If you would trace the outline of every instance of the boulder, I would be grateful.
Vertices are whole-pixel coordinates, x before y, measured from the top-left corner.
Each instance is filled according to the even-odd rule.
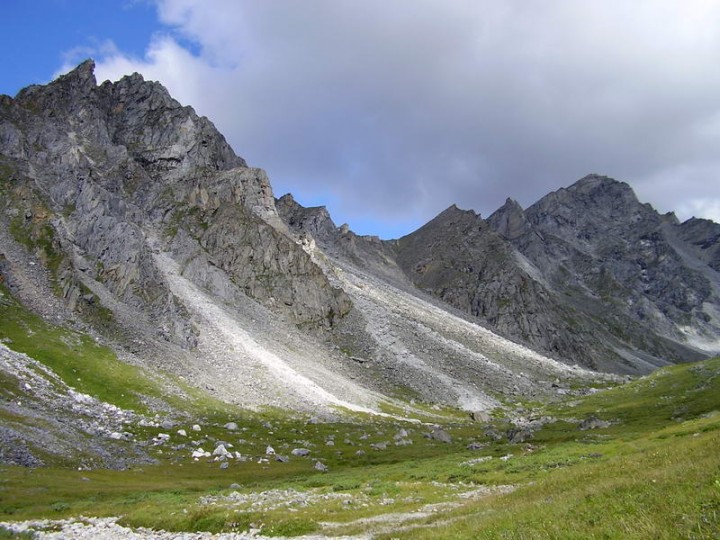
[[[583,421],[580,425],[578,429],[583,430],[601,429],[609,427],[611,424],[610,422],[601,420],[595,416],[591,416]]]
[[[439,427],[435,427],[429,435],[430,439],[439,441],[445,443],[452,443],[452,438],[448,432],[443,429]]]

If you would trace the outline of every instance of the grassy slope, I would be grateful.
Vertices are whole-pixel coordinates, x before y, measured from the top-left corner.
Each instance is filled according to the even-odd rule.
[[[98,344],[88,336],[78,332],[49,324],[25,309],[9,294],[6,288],[0,286],[0,337],[10,349],[24,353],[51,368],[65,383],[79,391],[124,408],[140,411],[146,411],[140,396],[161,396],[161,389],[139,369],[118,361],[111,350]]]
[[[460,421],[449,415],[445,428],[454,436],[451,444],[425,439],[426,426],[361,416],[333,424],[310,424],[273,410],[263,415],[234,410],[199,394],[187,399],[164,397],[188,417],[186,422],[170,431],[173,444],[150,449],[161,464],[128,471],[0,468],[0,519],[55,518],[74,515],[123,516],[124,523],[176,530],[243,530],[262,523],[264,534],[299,534],[324,528],[334,534],[370,531],[389,538],[707,538],[720,537],[720,362],[720,358],[705,362],[676,366],[621,387],[534,411],[537,416],[549,414],[559,419],[540,430],[529,443],[517,445],[490,441],[481,426]],[[120,406],[145,411],[144,396],[162,397],[165,390],[139,370],[119,362],[112,353],[81,334],[50,326],[29,314],[4,294],[0,299],[0,337],[54,369],[69,385]],[[229,494],[229,484],[237,482],[241,494],[275,490],[288,500],[275,509],[272,504],[200,504],[200,496]],[[224,471],[212,460],[191,461],[189,438],[203,439],[202,446],[211,452],[217,441],[227,441],[251,460],[231,463]],[[309,458],[291,458],[290,463],[258,462],[268,444],[286,456],[293,447],[308,446],[312,452]],[[613,422],[608,428],[580,432],[576,422],[592,415]],[[515,486],[512,494],[459,497],[483,486]],[[147,441],[163,429],[132,427],[138,441]],[[405,428],[413,445],[394,446],[393,435]],[[402,512],[414,513],[389,518],[388,523],[361,521],[369,517]],[[320,474],[312,468],[318,459],[330,466],[330,472]],[[295,502],[290,488],[310,497],[308,504]],[[488,444],[478,452],[464,448],[471,440]],[[242,429],[229,433],[222,425],[232,420]],[[371,450],[372,442],[389,442],[387,450]],[[189,428],[196,421],[203,423],[203,432],[195,434]],[[188,430],[188,439],[174,434],[178,427]],[[490,459],[470,466],[468,460],[481,457]],[[508,427],[498,418],[495,429],[502,431]],[[422,514],[428,504],[441,504]]]

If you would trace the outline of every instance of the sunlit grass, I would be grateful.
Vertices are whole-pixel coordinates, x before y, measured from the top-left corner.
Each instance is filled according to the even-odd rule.
[[[97,343],[87,335],[69,329],[51,325],[25,309],[0,284],[0,338],[13,350],[24,353],[50,368],[70,387],[123,408],[147,412],[142,396],[161,397],[163,393],[160,387],[138,368],[119,361],[112,350]]]
[[[554,418],[523,444],[510,444],[505,436],[498,442],[485,434],[485,425],[471,422],[465,413],[423,405],[387,404],[394,415],[413,410],[434,424],[439,423],[452,437],[450,444],[426,437],[433,426],[392,418],[353,414],[331,423],[309,422],[309,417],[279,410],[243,411],[217,400],[179,380],[169,380],[180,392],[174,395],[141,369],[120,362],[111,350],[74,331],[50,325],[19,307],[4,290],[0,299],[0,336],[10,347],[42,362],[77,390],[125,408],[149,413],[146,397],[161,400],[174,410],[174,428],[126,426],[158,464],[122,471],[0,467],[0,519],[61,518],[72,516],[120,516],[123,524],[175,531],[241,531],[260,528],[265,535],[297,535],[320,531],[329,534],[373,533],[382,538],[669,538],[720,538],[720,359],[662,369],[651,376],[611,389],[549,405],[534,403],[525,407],[527,416]],[[228,443],[247,460],[229,460],[225,470],[212,457],[192,461],[190,454],[198,445],[210,451],[220,442]],[[263,504],[222,499],[234,491],[244,494],[269,493]],[[502,435],[511,427],[507,410],[493,415],[492,428]],[[610,422],[609,427],[581,431],[578,424],[591,416]],[[2,373],[0,393],[18,393],[18,380]],[[4,409],[0,421],[7,425],[30,421]],[[156,447],[148,442],[161,431],[171,434],[169,443]],[[286,464],[264,454],[267,445],[290,459]],[[295,447],[308,447],[309,457],[291,456]],[[330,468],[321,474],[313,467],[318,460]],[[466,450],[470,442],[485,444],[480,450]],[[225,429],[226,422],[237,422],[238,430]],[[191,431],[194,423],[202,424],[201,432]]]

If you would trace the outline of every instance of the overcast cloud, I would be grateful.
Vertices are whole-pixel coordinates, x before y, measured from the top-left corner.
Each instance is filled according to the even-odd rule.
[[[347,221],[357,232],[395,237],[411,231],[454,202],[488,215],[511,196],[525,206],[593,171],[629,182],[641,198],[661,211],[677,210],[679,217],[704,216],[720,221],[720,3],[716,1],[620,0],[455,0],[444,2],[437,0],[271,0],[253,1],[161,0],[157,11],[168,32],[156,35],[143,58],[134,58],[106,43],[97,53],[99,81],[138,71],[149,79],[161,81],[178,100],[210,118],[249,164],[267,169],[277,196],[291,190],[304,205],[327,204],[337,224]]]

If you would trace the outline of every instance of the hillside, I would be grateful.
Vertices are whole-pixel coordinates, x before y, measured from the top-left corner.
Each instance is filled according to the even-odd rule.
[[[97,86],[90,60],[47,86],[33,86],[2,100],[2,228],[2,276],[11,295],[52,322],[66,321],[93,335],[136,364],[176,376],[222,400],[248,407],[273,406],[323,413],[336,406],[375,411],[383,399],[409,395],[423,400],[483,409],[511,396],[552,394],[555,379],[592,378],[496,335],[439,305],[407,283],[391,282],[384,275],[323,254],[312,238],[295,233],[280,218],[266,174],[239,159],[209,121],[173,100],[163,87],[136,74]],[[58,297],[45,307],[44,298]]]
[[[152,537],[141,528],[276,536],[360,534],[360,538],[446,533],[448,538],[471,537],[479,527],[500,538],[513,520],[519,537],[559,537],[577,529],[593,536],[670,537],[712,534],[718,530],[717,452],[718,362],[720,327],[719,224],[695,219],[682,223],[639,202],[628,185],[593,174],[525,209],[510,200],[489,218],[452,206],[415,232],[391,242],[356,235],[346,226],[337,227],[324,207],[304,208],[290,195],[275,199],[267,174],[238,157],[210,121],[174,100],[163,86],[135,74],[98,85],[91,60],[47,85],[27,87],[14,97],[0,96],[0,478],[0,532],[55,529],[68,538]],[[593,515],[616,499],[604,522]],[[629,521],[624,516],[637,506],[645,514]],[[669,493],[677,504],[669,511],[662,499]],[[17,523],[38,518],[58,518],[58,522]],[[681,469],[688,482],[672,484]]]

